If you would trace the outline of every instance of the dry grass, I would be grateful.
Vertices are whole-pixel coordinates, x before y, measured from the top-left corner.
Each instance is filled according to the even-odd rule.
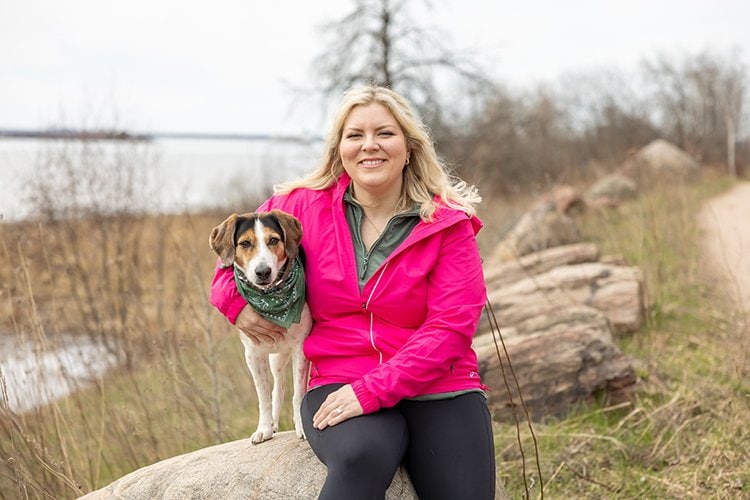
[[[120,367],[102,379],[92,381],[73,396],[21,415],[0,404],[0,453],[4,459],[0,471],[0,497],[63,498],[96,488],[131,470],[176,454],[247,435],[254,410],[251,383],[241,360],[240,345],[230,327],[215,312],[206,299],[213,267],[214,255],[202,244],[219,216],[141,218],[124,221],[117,217],[68,221],[55,228],[38,227],[30,231],[23,225],[3,226],[4,276],[3,329],[35,343],[40,358],[58,346],[56,340],[72,332],[104,344],[120,358]],[[120,243],[105,235],[119,235]]]

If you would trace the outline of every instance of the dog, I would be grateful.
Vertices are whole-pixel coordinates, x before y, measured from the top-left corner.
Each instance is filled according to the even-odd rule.
[[[255,310],[264,316],[264,311],[260,310],[269,301],[267,294],[274,290],[288,292],[280,285],[289,281],[291,272],[303,272],[300,265],[293,271],[300,248],[302,230],[300,222],[290,214],[277,210],[266,212],[247,213],[242,215],[233,214],[212,230],[209,240],[209,246],[220,258],[222,267],[234,266],[239,291],[248,299],[248,295],[260,297],[260,305],[250,299]],[[291,323],[283,340],[273,343],[256,344],[240,330],[240,338],[244,346],[246,362],[254,381],[259,403],[259,417],[257,429],[251,436],[251,443],[257,444],[271,439],[279,427],[279,418],[285,390],[285,370],[291,358],[293,367],[294,392],[292,401],[294,425],[297,437],[305,439],[300,412],[301,401],[306,389],[309,369],[309,363],[302,352],[302,345],[312,326],[312,316],[303,296],[299,322]],[[275,309],[265,317],[279,324],[276,318],[289,312]],[[284,295],[281,305],[283,310],[287,296]]]

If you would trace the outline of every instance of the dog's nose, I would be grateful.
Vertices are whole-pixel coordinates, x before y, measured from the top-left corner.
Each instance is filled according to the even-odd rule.
[[[259,280],[263,281],[267,281],[271,274],[272,270],[269,266],[265,264],[261,264],[256,268],[255,273]]]

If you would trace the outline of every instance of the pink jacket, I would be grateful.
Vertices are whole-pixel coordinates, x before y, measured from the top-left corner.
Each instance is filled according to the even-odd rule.
[[[274,196],[258,209],[264,211],[276,208],[291,213],[300,219],[303,229],[302,245],[306,255],[307,300],[314,320],[314,326],[304,345],[305,356],[311,361],[310,388],[332,383],[350,383],[365,413],[392,406],[404,398],[483,387],[477,372],[477,360],[471,344],[486,297],[483,273],[475,237],[482,225],[479,219],[441,205],[430,223],[420,221],[403,243],[390,255],[359,292],[354,249],[344,212],[343,195],[350,181],[345,173],[336,185],[321,191],[298,189],[286,195]],[[233,323],[246,302],[236,290],[231,269],[217,269],[211,288],[211,302]]]

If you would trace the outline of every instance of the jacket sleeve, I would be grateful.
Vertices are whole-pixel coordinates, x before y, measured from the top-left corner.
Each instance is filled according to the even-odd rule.
[[[436,263],[426,277],[428,281],[427,296],[428,313],[425,321],[391,359],[366,374],[351,385],[365,413],[371,413],[382,407],[391,407],[402,399],[418,395],[423,388],[452,370],[452,364],[468,354],[486,299],[486,292],[481,261],[475,237],[473,222],[468,219],[449,229],[443,239]]]
[[[210,303],[216,307],[228,320],[231,324],[235,324],[237,317],[241,311],[247,304],[245,300],[238,291],[234,279],[234,273],[232,267],[222,268],[220,258],[216,264],[215,270],[210,289]],[[262,204],[257,211],[270,211],[273,207],[273,197]]]

